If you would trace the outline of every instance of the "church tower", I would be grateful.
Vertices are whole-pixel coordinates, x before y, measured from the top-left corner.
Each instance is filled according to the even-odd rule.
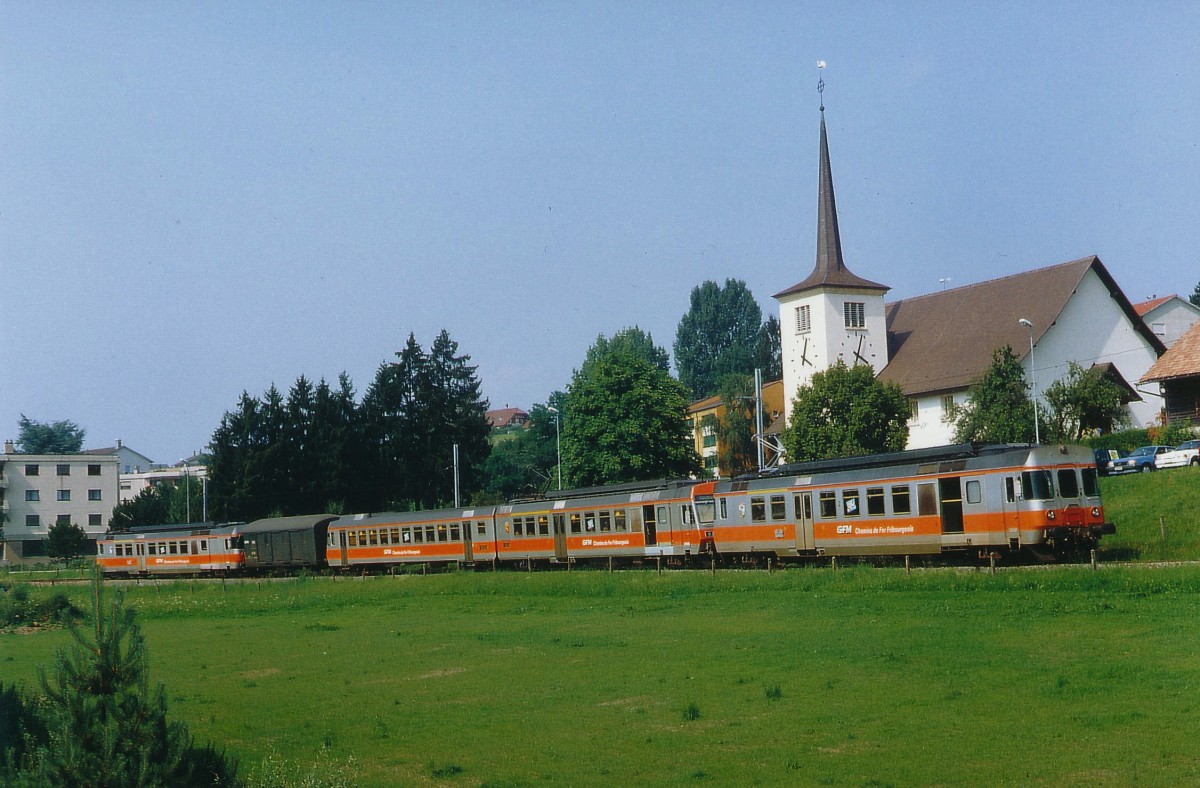
[[[884,295],[890,287],[857,276],[846,267],[842,253],[822,100],[820,127],[820,149],[816,260],[814,268],[806,279],[774,295],[779,302],[785,408],[789,414],[797,389],[808,384],[815,372],[822,371],[842,360],[848,367],[867,363],[877,375],[888,363]]]

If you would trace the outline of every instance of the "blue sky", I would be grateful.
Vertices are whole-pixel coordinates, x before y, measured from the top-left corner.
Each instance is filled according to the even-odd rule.
[[[825,102],[845,257],[853,272],[891,286],[890,300],[958,286],[1097,253],[1132,300],[1191,291],[1200,279],[1200,54],[1200,5],[1193,3],[928,3],[483,3],[83,3],[3,2],[0,14],[0,437],[16,437],[18,414],[45,421],[72,419],[87,429],[89,448],[123,441],[161,463],[198,451],[240,394],[348,372],[360,394],[412,331],[425,348],[443,327],[472,358],[492,406],[529,406],[566,385],[595,337],[638,324],[669,350],[692,288],[707,279],[744,279],[766,312],[777,311],[771,295],[806,277],[814,260],[818,139],[817,60],[827,61]]]

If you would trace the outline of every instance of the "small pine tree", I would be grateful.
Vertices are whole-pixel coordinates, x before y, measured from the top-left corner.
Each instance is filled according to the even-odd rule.
[[[96,787],[222,785],[236,784],[236,764],[211,747],[195,747],[184,723],[168,721],[165,691],[161,684],[150,689],[146,646],[132,608],[126,608],[119,594],[110,605],[104,605],[102,579],[97,575],[93,581],[94,632],[86,633],[72,620],[67,623],[76,645],[70,652],[58,651],[52,678],[40,671],[40,683],[44,696],[36,706],[45,734],[32,742],[17,777],[34,784]]]
[[[68,559],[78,557],[84,554],[88,544],[88,535],[84,529],[77,525],[68,521],[57,522],[47,530],[47,555],[52,558]]]

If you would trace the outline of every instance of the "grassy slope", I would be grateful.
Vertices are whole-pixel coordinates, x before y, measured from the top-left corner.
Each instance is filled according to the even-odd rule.
[[[1199,779],[1197,623],[1200,615],[1200,572],[1189,568],[1163,570],[1074,568],[987,573],[947,571],[906,575],[901,570],[795,570],[778,573],[519,573],[289,582],[244,586],[185,584],[132,590],[150,643],[153,675],[169,686],[172,712],[188,720],[199,737],[222,740],[251,766],[273,749],[294,760],[334,763],[353,753],[363,784],[414,784],[447,778],[464,785],[647,783],[975,784],[1195,783]],[[0,638],[4,674],[29,680],[61,632]]]
[[[1200,469],[1188,467],[1117,477],[1101,478],[1101,490],[1108,518],[1117,525],[1117,535],[1102,540],[1103,556],[1109,559],[1136,560],[1200,560]]]

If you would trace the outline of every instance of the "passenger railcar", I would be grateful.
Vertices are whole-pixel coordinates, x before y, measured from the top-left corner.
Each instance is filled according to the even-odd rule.
[[[245,559],[236,525],[217,527],[207,523],[188,525],[144,528],[128,532],[110,532],[97,540],[97,561],[103,573],[115,575],[183,575],[231,572],[241,568]]]
[[[966,445],[787,466],[774,476],[719,482],[713,492],[714,516],[704,524],[705,551],[743,557],[768,553],[781,558],[826,555],[914,555],[976,550],[982,553],[1029,551],[1045,556],[1063,556],[1095,546],[1100,536],[1116,531],[1105,519],[1094,464],[1087,448],[1067,446],[999,446],[980,448]]]

